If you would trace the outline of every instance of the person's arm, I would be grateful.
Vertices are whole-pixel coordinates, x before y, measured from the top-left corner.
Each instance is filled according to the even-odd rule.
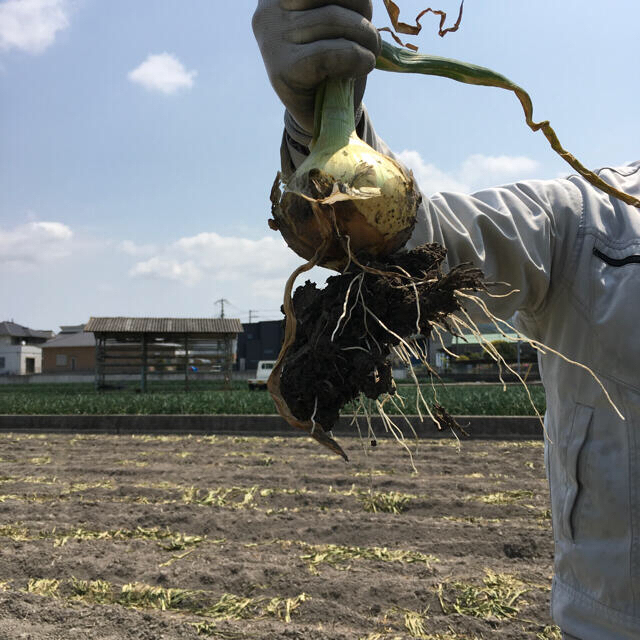
[[[557,282],[577,234],[582,208],[580,192],[570,181],[557,179],[548,181],[527,181],[484,190],[471,195],[456,193],[438,193],[424,200],[417,225],[408,246],[415,246],[424,242],[438,242],[446,248],[449,267],[462,263],[471,263],[483,271],[486,282],[506,283],[489,289],[489,293],[510,295],[502,297],[487,297],[486,302],[493,313],[506,321],[518,310],[533,316],[543,308],[553,283]]]

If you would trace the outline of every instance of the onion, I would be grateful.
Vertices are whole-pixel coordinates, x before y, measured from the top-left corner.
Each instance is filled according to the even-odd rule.
[[[272,227],[279,230],[287,243],[297,254],[308,260],[312,259],[320,246],[324,245],[323,255],[317,257],[320,265],[341,271],[353,256],[364,255],[379,259],[400,249],[410,237],[415,223],[420,197],[411,174],[406,172],[395,160],[378,152],[359,138],[355,129],[353,79],[329,79],[318,91],[316,98],[316,124],[310,154],[284,185],[283,193],[278,187],[272,194]]]

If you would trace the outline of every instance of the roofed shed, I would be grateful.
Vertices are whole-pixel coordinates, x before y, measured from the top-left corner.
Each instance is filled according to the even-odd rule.
[[[96,388],[103,389],[108,387],[108,376],[112,377],[125,374],[139,374],[141,391],[147,391],[148,377],[167,374],[184,378],[185,389],[189,389],[189,381],[210,373],[219,374],[230,380],[237,337],[244,329],[238,318],[146,318],[124,317],[91,317],[85,328],[85,332],[93,332],[96,340]]]

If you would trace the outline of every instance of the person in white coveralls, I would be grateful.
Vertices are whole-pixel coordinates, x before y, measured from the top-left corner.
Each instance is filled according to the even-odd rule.
[[[517,294],[489,300],[491,311],[503,320],[515,316],[517,326],[525,335],[592,369],[625,419],[618,414],[591,373],[548,352],[538,357],[547,399],[545,460],[551,495],[555,561],[551,601],[552,616],[565,638],[585,640],[640,640],[640,210],[607,195],[577,176],[546,181],[529,180],[472,194],[442,193],[423,199],[409,248],[428,241],[446,246],[448,266],[470,261],[484,272],[487,281],[508,282]],[[370,145],[385,154],[392,154],[375,132],[362,101],[368,73],[374,68],[381,37],[370,21],[372,13],[371,0],[259,0],[252,25],[272,86],[286,108],[281,155],[283,175],[290,175],[306,156],[312,131],[315,87],[328,77],[356,77],[356,118],[358,134]],[[627,166],[601,169],[599,175],[622,191],[640,197],[640,161]]]

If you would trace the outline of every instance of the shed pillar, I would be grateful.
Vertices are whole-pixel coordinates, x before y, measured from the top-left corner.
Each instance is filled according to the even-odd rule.
[[[231,334],[226,334],[224,340],[224,349],[225,351],[223,367],[224,373],[224,390],[231,390],[232,364],[232,351],[233,339]]]
[[[95,335],[96,340],[95,345],[95,386],[96,390],[101,390],[104,386],[105,381],[104,376],[105,352],[105,339],[101,334]]]
[[[147,380],[148,360],[147,339],[147,335],[144,333],[142,333],[141,342],[141,349],[142,353],[141,362],[141,383],[140,387],[143,394],[147,391]]]
[[[189,338],[188,334],[185,334],[184,339],[185,363],[184,364],[185,387],[185,391],[189,391]]]

